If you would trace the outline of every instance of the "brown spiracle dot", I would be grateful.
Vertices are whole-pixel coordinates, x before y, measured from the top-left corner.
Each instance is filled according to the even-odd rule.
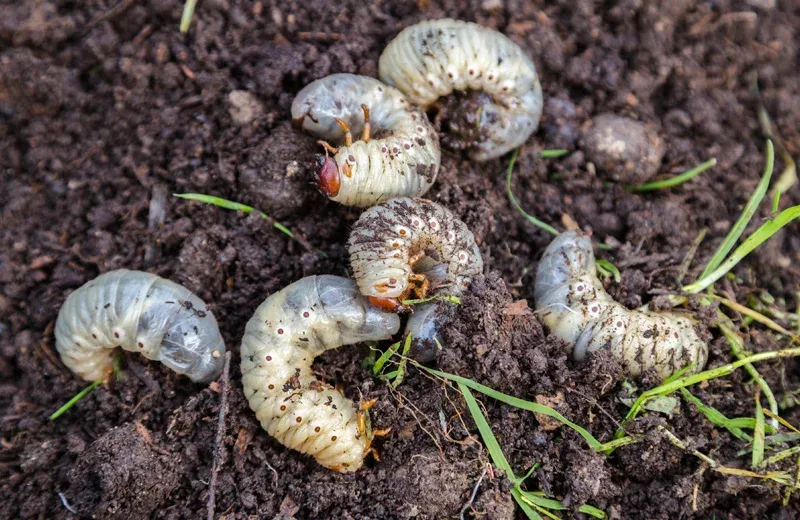
[[[331,437],[331,441],[334,442],[336,441],[338,437],[334,435],[334,436]]]
[[[321,429],[318,425],[317,427],[315,427],[314,431],[318,433],[319,431],[320,433]]]
[[[298,416],[296,419],[297,424],[298,423],[301,423],[302,422],[302,418]]]
[[[119,338],[120,336],[118,332],[114,332],[114,334],[115,338]]]
[[[271,385],[268,385],[268,389],[271,390],[273,390],[275,388],[273,384],[269,384]]]
[[[308,318],[310,315],[311,314],[307,311],[306,310],[303,314],[304,319],[305,318]]]
[[[280,407],[280,411],[285,411],[286,409],[286,405],[281,405]]]
[[[277,331],[278,334],[281,335],[284,333],[284,329],[283,328],[279,328]]]
[[[272,356],[268,355],[267,355],[265,359],[267,360],[265,361],[272,361]]]

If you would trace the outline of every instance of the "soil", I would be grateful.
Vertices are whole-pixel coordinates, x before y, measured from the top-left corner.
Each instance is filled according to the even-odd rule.
[[[681,262],[702,228],[709,231],[685,279],[696,277],[736,218],[761,175],[765,149],[750,78],[757,73],[765,105],[794,157],[800,156],[800,7],[793,0],[622,2],[555,1],[546,6],[514,1],[304,2],[209,0],[200,3],[188,35],[178,33],[182,2],[27,0],[0,6],[0,157],[3,197],[0,231],[0,489],[3,518],[98,518],[205,518],[214,453],[221,452],[214,518],[453,518],[521,518],[503,474],[494,469],[458,392],[412,368],[396,391],[364,369],[367,347],[343,348],[320,357],[317,372],[355,398],[378,398],[371,421],[393,432],[376,443],[382,459],[351,475],[338,475],[275,443],[259,426],[242,395],[237,345],[246,322],[264,297],[307,274],[341,274],[346,268],[345,241],[358,211],[328,202],[309,185],[315,141],[289,127],[289,106],[297,91],[311,81],[339,71],[375,76],[380,51],[403,27],[424,19],[451,16],[499,29],[523,46],[536,62],[546,96],[542,127],[520,151],[513,189],[527,211],[558,227],[576,224],[616,247],[600,254],[621,268],[621,282],[607,281],[611,295],[633,308],[677,287]],[[458,152],[444,152],[439,179],[427,196],[449,207],[474,231],[487,267],[450,319],[436,366],[519,397],[547,403],[606,442],[626,412],[620,369],[608,356],[594,355],[580,365],[568,360],[566,344],[547,335],[531,310],[535,267],[551,236],[520,218],[504,195],[507,157],[477,165]],[[747,467],[747,457],[736,457],[744,443],[711,424],[687,401],[672,418],[652,412],[627,427],[646,438],[607,457],[593,452],[573,430],[481,396],[491,427],[517,475],[540,463],[525,486],[565,501],[562,517],[581,517],[577,507],[588,502],[616,519],[719,518],[798,518],[798,495],[782,506],[784,488],[765,480],[720,474],[670,443],[657,427],[664,426],[690,446],[731,467]],[[98,388],[54,423],[47,416],[85,386],[58,361],[51,329],[60,306],[71,291],[104,271],[121,268],[149,270],[183,284],[211,304],[233,356],[227,419],[221,446],[215,445],[221,385],[201,386],[130,353],[122,357],[122,378]],[[661,174],[678,173],[715,156],[719,165],[688,183],[669,190],[635,195],[601,176],[583,154],[581,136],[592,117],[605,112],[630,117],[655,128],[664,144]],[[716,287],[741,303],[765,290],[795,313],[800,282],[800,226],[795,222],[762,246]],[[755,387],[741,371],[693,389],[696,395],[730,417],[752,416]],[[280,233],[267,220],[168,196],[177,192],[200,192],[255,205],[305,237],[309,247]],[[785,404],[800,384],[800,366],[793,360],[759,363],[758,369]],[[787,345],[760,326],[745,335],[748,350],[773,350]],[[732,359],[726,341],[712,328],[710,367]],[[781,198],[781,208],[800,203],[797,184]],[[561,159],[541,159],[540,149],[571,149]],[[794,425],[800,424],[797,406],[781,412]],[[789,458],[775,468],[796,471]]]

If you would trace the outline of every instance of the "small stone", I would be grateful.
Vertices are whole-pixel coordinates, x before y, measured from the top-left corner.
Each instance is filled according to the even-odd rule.
[[[235,123],[242,125],[249,123],[261,116],[264,112],[263,106],[259,100],[249,92],[244,90],[236,90],[228,93],[228,111]]]
[[[595,117],[584,133],[583,146],[588,160],[592,162],[602,174],[613,180],[637,185],[647,181],[658,173],[665,150],[664,143],[654,128],[641,122],[612,114],[602,114]]]

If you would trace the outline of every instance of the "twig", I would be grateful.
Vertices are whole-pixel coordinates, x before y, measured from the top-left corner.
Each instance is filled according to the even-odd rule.
[[[475,486],[473,490],[469,501],[464,506],[460,512],[460,520],[464,520],[464,515],[467,510],[473,503],[477,495],[478,491],[483,479],[486,475],[488,470],[484,469]]]
[[[136,0],[121,0],[120,2],[102,14],[90,21],[85,28],[83,32],[87,33],[97,25],[102,22],[109,20],[125,12],[129,8],[136,3]]]
[[[715,468],[719,465],[717,462],[706,455],[694,449],[689,448],[688,446],[665,427],[658,425],[658,430],[667,437],[667,438],[672,444],[680,449],[697,457],[707,463],[710,467]]]
[[[226,354],[222,377],[222,385],[219,410],[218,421],[215,443],[215,449],[212,469],[209,487],[209,496],[207,504],[207,520],[214,520],[215,510],[215,490],[219,468],[221,462],[223,445],[223,439],[225,431],[225,419],[228,403],[229,376],[231,356],[231,351],[227,351]]]

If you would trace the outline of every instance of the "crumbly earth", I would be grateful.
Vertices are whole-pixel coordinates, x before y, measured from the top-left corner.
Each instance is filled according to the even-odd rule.
[[[317,372],[353,397],[377,398],[371,422],[393,432],[375,443],[382,458],[353,475],[338,475],[277,444],[259,427],[240,390],[238,343],[246,321],[267,295],[308,274],[342,274],[347,267],[345,243],[357,211],[328,202],[310,185],[313,156],[320,148],[288,125],[291,99],[308,82],[339,71],[375,76],[380,51],[403,27],[423,19],[451,16],[498,28],[529,51],[539,69],[546,100],[541,128],[521,150],[512,189],[527,211],[561,229],[574,223],[615,247],[600,254],[621,268],[622,280],[607,282],[610,293],[631,308],[677,288],[681,262],[701,229],[709,231],[684,280],[696,277],[736,218],[762,173],[764,144],[750,78],[757,72],[764,103],[793,156],[800,157],[800,13],[792,0],[746,0],[599,3],[585,0],[536,3],[496,1],[306,2],[219,0],[200,2],[188,35],[177,32],[183,2],[25,0],[0,6],[0,167],[3,193],[0,238],[0,518],[76,518],[70,510],[111,519],[110,506],[132,518],[189,519],[205,518],[214,453],[222,457],[216,485],[216,518],[459,518],[520,518],[503,472],[488,469],[488,454],[458,392],[414,368],[395,391],[364,368],[367,347],[343,348],[320,357]],[[606,356],[596,354],[578,366],[566,358],[567,346],[546,334],[530,307],[535,267],[550,235],[527,223],[507,202],[504,173],[509,157],[477,165],[449,151],[429,197],[447,206],[472,229],[484,256],[486,270],[450,317],[437,367],[528,400],[547,403],[606,442],[627,410],[619,366]],[[564,501],[563,518],[580,517],[577,508],[588,502],[615,519],[720,518],[798,518],[798,495],[782,506],[784,489],[769,481],[717,473],[666,440],[659,426],[728,467],[747,467],[748,458],[736,455],[746,444],[711,424],[687,401],[673,417],[651,412],[627,428],[645,439],[607,456],[593,452],[577,434],[544,418],[479,396],[504,453],[518,476],[539,463],[524,486]],[[47,417],[84,386],[57,359],[51,327],[67,294],[100,273],[121,267],[148,270],[184,284],[212,306],[233,356],[227,417],[220,446],[215,443],[221,384],[203,387],[130,353],[121,358],[122,378],[97,389],[53,423]],[[668,190],[635,195],[593,171],[578,143],[585,123],[602,112],[631,117],[654,127],[665,144],[659,174],[675,174],[715,156],[718,166],[685,184]],[[742,303],[766,293],[795,313],[800,282],[800,226],[794,222],[741,264],[716,288]],[[696,396],[731,417],[752,417],[755,388],[743,371],[692,389]],[[791,393],[800,386],[800,366],[791,359],[760,363],[757,367],[784,406],[783,417],[798,426],[800,414]],[[298,234],[293,241],[265,219],[170,197],[179,192],[200,192],[258,206]],[[744,348],[760,352],[787,346],[761,326],[750,326]],[[712,328],[710,367],[732,359],[724,338]],[[541,159],[539,150],[564,147],[573,152],[559,159]],[[797,184],[781,198],[781,208],[800,203]],[[789,458],[771,469],[796,470]],[[750,229],[770,214],[766,203]]]

